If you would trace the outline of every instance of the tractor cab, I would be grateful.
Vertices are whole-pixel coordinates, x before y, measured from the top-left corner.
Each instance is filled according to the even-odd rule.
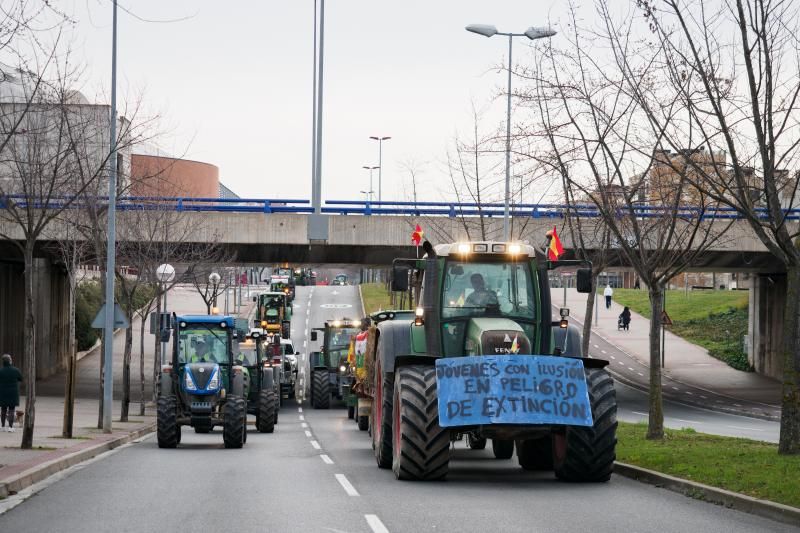
[[[348,358],[350,352],[351,340],[360,331],[361,321],[344,318],[325,322],[324,328],[314,328],[311,332],[311,342],[317,341],[319,331],[323,332],[323,340],[321,350],[310,354],[310,364],[312,372],[311,400],[314,408],[328,408],[332,396],[349,402],[350,390],[353,380],[353,370]]]
[[[284,337],[288,336],[290,331],[291,311],[291,306],[288,299],[287,293],[280,291],[264,292],[252,298],[257,305],[253,322],[253,327],[260,328],[262,334],[272,334],[277,333]]]

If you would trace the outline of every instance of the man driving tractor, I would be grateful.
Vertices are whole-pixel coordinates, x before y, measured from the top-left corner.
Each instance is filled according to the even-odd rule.
[[[473,287],[474,291],[467,297],[466,302],[467,306],[472,307],[485,307],[489,305],[498,305],[498,301],[496,293],[486,288],[483,276],[479,273],[475,273],[470,276],[470,281]]]

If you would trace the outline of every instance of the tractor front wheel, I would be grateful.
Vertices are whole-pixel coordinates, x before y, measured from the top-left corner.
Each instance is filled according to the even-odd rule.
[[[358,429],[361,431],[367,431],[369,426],[369,417],[365,415],[362,415],[357,417],[358,421]]]
[[[229,396],[223,408],[223,439],[225,448],[241,448],[245,442],[246,420],[246,404],[243,398],[236,396]]]
[[[272,390],[261,390],[259,394],[259,401],[256,421],[257,431],[264,433],[273,433],[277,414],[275,394]]]
[[[551,436],[548,436],[536,439],[516,440],[516,446],[519,465],[525,470],[552,470],[554,465],[553,462],[553,440]]]
[[[449,469],[449,451],[450,441],[449,432],[439,426],[437,387],[435,367],[429,365],[412,365],[399,368],[395,374],[393,406],[393,417],[392,468],[398,480],[436,480],[445,478]]]
[[[592,411],[593,427],[567,426],[564,433],[556,433],[553,437],[553,448],[554,468],[556,476],[563,481],[588,482],[604,482],[609,480],[613,470],[615,455],[617,419],[617,404],[613,380],[605,369],[585,368],[586,381]]]
[[[330,400],[331,396],[330,389],[329,372],[325,369],[315,369],[312,373],[312,406],[316,409],[328,409],[330,405]]]
[[[496,439],[492,438],[492,448],[495,459],[503,459],[501,460],[509,459],[513,456],[514,448],[514,440]]]
[[[177,399],[173,396],[160,396],[157,400],[157,439],[159,448],[176,448],[180,440],[180,427],[177,422]]]

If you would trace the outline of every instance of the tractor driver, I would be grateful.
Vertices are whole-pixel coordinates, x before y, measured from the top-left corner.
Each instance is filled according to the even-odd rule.
[[[469,277],[474,290],[466,299],[466,303],[468,307],[485,307],[491,305],[498,305],[497,295],[492,291],[486,288],[483,276],[479,273],[474,273]]]
[[[212,362],[213,357],[210,353],[208,346],[203,338],[198,338],[194,345],[194,353],[190,356],[189,361],[190,363],[207,362]]]

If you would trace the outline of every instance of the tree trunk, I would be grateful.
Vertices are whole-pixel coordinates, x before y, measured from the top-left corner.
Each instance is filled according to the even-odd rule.
[[[130,399],[131,395],[130,378],[133,332],[131,326],[125,329],[125,343],[123,361],[123,378],[122,387],[123,391],[120,422],[128,422]],[[133,319],[132,314],[128,312],[128,323],[132,325]]]
[[[139,416],[145,416],[145,375],[144,352],[145,330],[145,316],[142,316],[140,327],[140,353],[139,362],[140,384],[140,405]]]
[[[161,368],[161,346],[160,337],[161,333],[160,328],[161,300],[161,293],[157,291],[156,302],[157,325],[156,330],[154,350],[153,382],[153,402],[157,401],[159,375]]]
[[[800,304],[797,300],[800,296],[800,266],[787,266],[787,292],[783,328],[783,362],[782,407],[779,443],[779,454],[800,454]]]
[[[33,293],[34,281],[33,249],[35,241],[31,239],[27,242],[24,250],[25,318],[24,334],[25,344],[25,367],[26,401],[21,449],[32,449],[35,418],[36,355],[36,320]]]
[[[660,319],[662,311],[663,288],[654,284],[649,285],[649,296],[651,308],[651,314],[649,338],[650,363],[649,390],[649,419],[647,435],[647,439],[663,439],[664,435],[661,372],[661,353],[660,349],[661,331],[661,323]]]
[[[74,407],[75,396],[77,357],[76,348],[75,299],[76,285],[74,263],[69,272],[69,300],[68,304],[69,308],[68,312],[69,316],[68,363],[66,377],[65,390],[64,413],[62,431],[62,437],[71,439],[73,435]]]
[[[587,300],[584,318],[582,344],[582,352],[584,357],[588,356],[591,337],[592,322],[594,317],[594,307],[597,295],[597,284],[599,276],[599,272],[593,270],[591,291],[587,296]]]

